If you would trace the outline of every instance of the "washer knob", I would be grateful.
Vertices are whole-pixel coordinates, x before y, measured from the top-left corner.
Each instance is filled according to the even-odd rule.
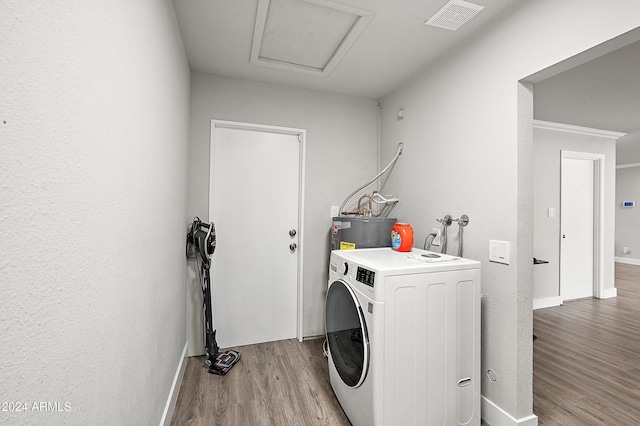
[[[340,273],[344,274],[342,275],[347,275],[349,267],[347,262],[345,262],[341,264],[340,269]]]

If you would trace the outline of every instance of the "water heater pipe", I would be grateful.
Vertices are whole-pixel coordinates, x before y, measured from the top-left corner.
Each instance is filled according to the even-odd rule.
[[[368,182],[355,190],[346,198],[340,207],[339,212],[342,212],[346,204],[354,195],[374,182],[391,168],[395,163],[398,159],[402,152],[404,144],[400,142],[397,148],[397,152],[394,158],[381,172]]]

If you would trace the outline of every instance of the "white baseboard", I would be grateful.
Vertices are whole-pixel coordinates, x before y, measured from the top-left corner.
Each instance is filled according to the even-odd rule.
[[[177,400],[183,377],[186,369],[187,363],[186,355],[188,347],[188,341],[185,345],[180,359],[178,365],[165,407],[162,417],[160,421],[160,426],[169,426],[170,424]]]
[[[481,398],[481,407],[482,419],[491,426],[538,426],[538,417],[534,414],[518,419],[516,419],[491,401],[483,396]]]
[[[562,305],[563,299],[559,296],[555,296],[553,297],[538,299],[534,299],[533,302],[533,310],[551,307],[558,306]]]
[[[624,257],[620,257],[616,256],[614,259],[615,262],[627,264],[636,265],[640,265],[640,259]]]
[[[600,299],[604,299],[613,298],[617,297],[617,288],[608,288],[603,290],[602,298],[601,296]]]

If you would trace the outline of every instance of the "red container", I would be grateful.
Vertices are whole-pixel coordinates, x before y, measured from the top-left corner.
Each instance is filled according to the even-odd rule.
[[[412,250],[413,243],[414,237],[414,233],[413,229],[410,224],[406,223],[402,223],[396,222],[391,230],[391,235],[392,249],[396,251],[403,252],[408,252]]]

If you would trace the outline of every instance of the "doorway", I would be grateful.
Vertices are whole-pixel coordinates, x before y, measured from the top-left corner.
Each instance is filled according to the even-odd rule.
[[[212,120],[210,154],[209,216],[216,226],[217,248],[212,260],[212,291],[214,327],[217,331],[217,339],[220,347],[232,347],[292,338],[302,339],[302,264],[304,147],[305,131],[298,129]]]
[[[561,155],[561,177],[560,262],[560,295],[563,301],[587,297],[599,296],[600,278],[598,271],[602,269],[600,263],[602,257],[600,248],[602,239],[601,232],[603,228],[601,224],[602,213],[600,208],[602,204],[603,171],[604,155],[562,150]]]

